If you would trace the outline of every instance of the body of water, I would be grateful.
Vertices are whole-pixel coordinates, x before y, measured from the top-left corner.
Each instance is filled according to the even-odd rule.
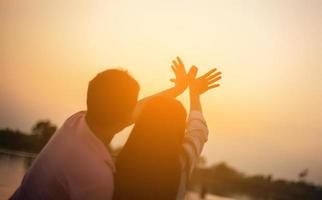
[[[32,161],[32,158],[28,156],[24,156],[11,154],[1,151],[0,154],[0,200],[5,200],[9,198],[16,189],[21,182],[22,179],[26,171],[30,165]]]

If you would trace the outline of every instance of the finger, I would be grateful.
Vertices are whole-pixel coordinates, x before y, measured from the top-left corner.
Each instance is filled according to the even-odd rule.
[[[192,66],[189,71],[188,74],[189,80],[192,79],[194,79],[196,77],[198,70],[199,69],[195,66]]]
[[[213,73],[218,69],[215,68],[213,69],[212,69],[202,76],[202,78],[206,78],[207,77]]]
[[[177,68],[178,68],[178,63],[174,60],[172,60],[173,65]]]
[[[222,74],[221,72],[218,72],[212,75],[207,77],[207,78],[205,79],[210,80]]]
[[[184,65],[180,57],[178,56],[179,57],[175,57],[177,58],[177,62],[180,68],[184,70],[185,70]]]
[[[215,85],[208,86],[208,90],[211,89],[215,88],[220,86],[220,84],[213,84]]]
[[[174,73],[176,74],[177,72],[177,70],[172,64],[171,67]]]
[[[208,79],[208,84],[210,84],[214,83],[222,78],[220,75],[219,77],[209,80]]]
[[[179,57],[176,58],[178,59],[174,62],[176,62],[178,71],[180,71],[186,73],[186,71],[183,63]]]
[[[172,82],[176,82],[176,80],[177,79],[173,78],[169,80]]]

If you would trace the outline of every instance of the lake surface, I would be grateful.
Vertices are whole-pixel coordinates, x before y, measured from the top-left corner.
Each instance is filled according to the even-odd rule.
[[[24,157],[20,156],[7,154],[2,152],[0,152],[0,200],[3,200],[8,199],[15,190],[20,183],[23,177],[23,176],[30,165],[32,161],[32,158],[28,157]]]
[[[14,155],[6,153],[0,151],[0,200],[7,200],[12,194],[16,189],[21,182],[22,179],[27,169],[28,169],[32,162],[33,158],[24,156],[18,153],[19,154]],[[233,200],[235,199],[215,196],[213,195],[207,195],[207,200]],[[187,196],[187,200],[198,200],[200,199],[197,194],[193,193],[189,193]],[[246,200],[246,198],[238,198],[238,200]]]

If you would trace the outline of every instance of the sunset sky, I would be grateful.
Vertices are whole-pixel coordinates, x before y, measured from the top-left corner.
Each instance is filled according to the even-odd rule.
[[[97,73],[107,68],[120,67],[128,70],[139,82],[141,86],[140,96],[143,97],[171,86],[169,79],[173,77],[170,67],[172,58],[180,56],[188,68],[193,64],[198,65],[201,74],[214,67],[218,68],[223,72],[222,86],[203,95],[204,111],[210,130],[210,137],[203,154],[207,159],[209,165],[221,161],[225,161],[246,173],[253,174],[257,173],[270,174],[277,178],[288,178],[295,179],[301,170],[309,168],[309,180],[322,184],[322,5],[322,0],[227,0],[223,1],[209,0],[164,0],[160,1],[142,0],[57,0],[53,1],[33,0],[1,0],[0,6],[0,128],[9,127],[29,131],[32,125],[39,119],[49,119],[58,126],[69,116],[77,111],[85,109],[87,83]],[[114,146],[118,145],[126,138],[124,133],[115,139]],[[188,105],[186,94],[178,98]]]

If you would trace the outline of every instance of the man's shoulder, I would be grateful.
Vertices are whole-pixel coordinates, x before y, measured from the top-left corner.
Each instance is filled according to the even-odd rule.
[[[56,132],[52,137],[41,153],[41,155],[46,155],[51,157],[52,158],[58,158],[62,159],[66,157],[70,156],[70,154],[76,154],[79,149],[75,148],[83,145],[77,143],[81,143],[81,139],[78,135],[81,130],[83,121],[82,117],[83,119],[86,113],[87,112],[81,111],[70,116]]]
[[[96,161],[106,163],[102,165],[102,167],[107,164],[108,167],[114,169],[114,165],[110,153],[106,148],[104,144],[100,141],[90,129],[87,124],[85,119],[86,111],[81,111],[74,114],[67,119],[64,124],[61,128],[62,135],[61,139],[65,140],[66,139],[73,145],[68,148],[73,154],[74,159],[80,159],[84,166],[91,163]],[[84,160],[91,161],[88,163],[84,163]],[[97,164],[100,165],[102,164]]]
[[[76,132],[81,132],[84,127],[86,112],[87,111],[80,111],[78,112],[73,114],[65,120],[58,130],[56,132],[54,136],[54,138],[59,138],[63,137],[63,138],[75,135]]]
[[[86,115],[86,111],[80,111],[78,112],[77,112],[71,115],[71,116],[67,118],[63,124],[63,126],[66,125],[70,125],[75,124],[75,122],[79,121],[85,117]]]

